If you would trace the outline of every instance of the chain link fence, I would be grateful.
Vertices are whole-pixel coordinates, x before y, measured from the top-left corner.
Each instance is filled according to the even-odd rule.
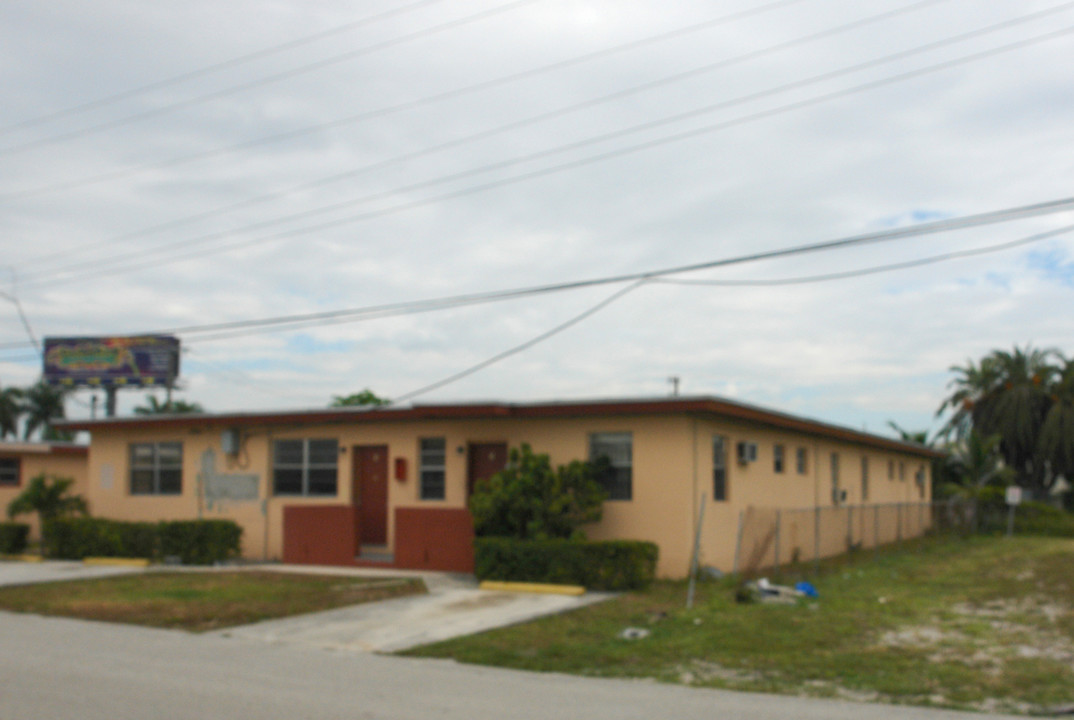
[[[864,550],[877,550],[936,533],[969,534],[982,525],[977,508],[973,501],[950,500],[933,502],[830,506],[799,509],[764,508],[751,507],[740,512],[733,571],[749,577],[763,571],[775,574],[792,566],[803,571],[823,559]]]

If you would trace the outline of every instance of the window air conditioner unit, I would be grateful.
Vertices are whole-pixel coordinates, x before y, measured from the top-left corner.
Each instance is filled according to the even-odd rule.
[[[750,442],[739,442],[737,445],[737,459],[740,464],[746,464],[757,461],[757,444]]]
[[[221,447],[224,453],[229,456],[233,456],[238,455],[241,445],[240,431],[236,428],[232,428],[222,432],[221,437]]]

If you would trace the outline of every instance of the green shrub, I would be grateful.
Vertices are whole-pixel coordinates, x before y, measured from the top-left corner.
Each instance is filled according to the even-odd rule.
[[[240,551],[242,528],[232,521],[224,520],[202,520],[200,521],[177,521],[161,523],[159,527],[162,557],[178,556],[184,564],[209,564],[237,556]]]
[[[479,537],[510,537],[522,539],[580,538],[582,525],[599,521],[606,493],[598,478],[609,468],[606,461],[591,462],[575,461],[553,469],[548,455],[535,453],[528,444],[523,443],[520,448],[510,450],[508,466],[487,480],[477,484],[468,504],[473,519],[475,535]]]
[[[1018,534],[1065,537],[1074,537],[1074,514],[1048,504],[1036,501],[1024,501],[1015,508],[1014,532]],[[987,533],[1005,533],[1008,526],[1009,509],[1005,500],[1005,488],[989,487],[982,489],[978,498],[980,517],[980,531]]]
[[[77,559],[88,557],[122,557],[143,558],[158,561],[171,556],[179,557],[185,564],[209,564],[236,556],[239,552],[242,528],[232,521],[220,520],[145,522],[127,522],[96,518],[70,518],[53,520],[47,523],[44,535],[49,555],[56,558]]]
[[[475,539],[475,575],[482,580],[486,579],[580,585],[593,590],[620,590],[644,588],[651,583],[655,575],[658,550],[656,545],[648,542],[625,541],[588,542],[573,540],[523,540],[490,537]]]
[[[0,554],[19,554],[25,551],[30,527],[26,524],[6,522],[0,522]]]
[[[98,518],[67,518],[52,520],[46,523],[43,535],[49,556],[64,559],[81,559],[87,557],[130,557],[152,559],[158,558],[158,537],[155,523],[141,522],[124,522]]]

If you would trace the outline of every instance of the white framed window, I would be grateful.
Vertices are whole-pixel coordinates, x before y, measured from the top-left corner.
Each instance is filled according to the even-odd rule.
[[[420,498],[424,500],[443,500],[446,496],[446,440],[442,437],[436,438],[420,438],[419,443],[419,472]]]
[[[590,461],[596,461],[604,457],[608,463],[608,468],[600,479],[608,493],[608,500],[632,500],[632,434],[628,432],[616,432],[614,433],[594,433],[590,435]]]
[[[133,443],[129,445],[130,468],[129,488],[132,495],[177,495],[182,493],[182,442],[158,442],[156,443]]]
[[[295,439],[275,440],[273,444],[273,491],[275,495],[288,496],[333,496],[337,494],[339,449],[338,439]]]

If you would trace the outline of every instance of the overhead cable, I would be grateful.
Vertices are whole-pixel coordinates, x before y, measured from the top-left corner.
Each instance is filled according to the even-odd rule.
[[[101,265],[120,258],[102,259],[51,272],[32,275],[27,285],[40,284],[58,276],[70,277],[73,270],[89,269],[93,277],[124,272],[160,265],[269,241],[304,235],[420,207],[546,176],[705,135],[720,130],[840,98],[851,94],[892,84],[1068,35],[1074,31],[1074,25],[1054,31],[916,69],[720,122],[667,135],[570,161],[427,198],[406,202],[393,206],[254,238],[246,238],[207,249],[190,249],[194,245],[229,236],[232,232],[215,233],[146,251],[145,256],[175,249],[186,251],[159,261],[139,261],[111,267]],[[355,200],[344,202],[246,226],[241,231],[254,230],[415,190],[460,179],[477,174],[577,148],[593,143],[655,127],[717,109],[725,105],[742,101],[738,99],[682,114],[551,149],[434,179]],[[747,96],[751,99],[776,91],[770,90]],[[861,65],[873,64],[886,60],[882,58]],[[832,72],[817,77],[828,79]],[[905,51],[896,55],[901,56],[916,51]],[[832,71],[841,75],[848,70]]]

